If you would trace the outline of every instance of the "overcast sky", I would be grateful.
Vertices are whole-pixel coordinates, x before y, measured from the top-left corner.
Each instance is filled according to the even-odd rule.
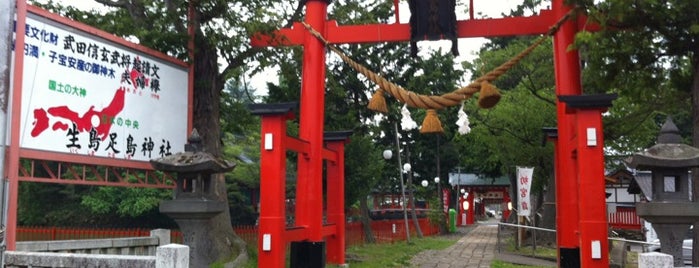
[[[501,13],[507,13],[518,4],[522,3],[522,0],[473,0],[474,4],[474,17],[479,18],[489,17],[490,18],[499,18]],[[460,62],[477,58],[477,51],[487,39],[481,38],[462,38],[458,41],[460,56],[455,58],[455,67],[460,69]],[[266,95],[266,83],[271,82],[276,83],[276,69],[270,68],[265,71],[255,76],[250,79],[252,87],[257,90],[257,94]],[[451,42],[446,39],[441,41],[423,41],[418,43],[419,55],[427,55],[430,50],[436,50],[441,48],[444,53],[450,51]],[[97,9],[102,8],[103,6],[91,0],[72,0],[69,4],[84,10]],[[399,7],[400,23],[408,23],[410,16],[410,12],[406,1],[401,1]],[[463,20],[468,19],[468,12],[461,12],[468,3],[468,0],[457,0],[457,20]]]

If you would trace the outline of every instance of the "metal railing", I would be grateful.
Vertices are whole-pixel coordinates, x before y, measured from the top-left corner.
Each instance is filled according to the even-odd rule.
[[[536,235],[537,231],[553,233],[555,234],[557,230],[524,225],[505,223],[498,223],[498,237],[496,246],[499,253],[508,246],[514,247],[509,250],[512,253],[540,258],[551,259],[556,259],[557,247],[554,239],[554,243],[538,243]],[[659,243],[634,240],[611,236],[613,237],[608,237],[609,242],[614,241],[614,246],[610,245],[610,262],[617,267],[625,267],[627,263],[631,263],[627,259],[627,254],[629,251],[642,252],[648,252],[650,246],[659,246]],[[523,238],[520,230],[533,230],[530,237]],[[522,248],[531,246],[531,251],[523,252]],[[518,238],[522,241],[517,241]]]
[[[509,245],[513,245],[515,251],[519,254],[548,259],[555,259],[556,255],[546,254],[542,254],[542,252],[550,252],[546,250],[541,250],[541,248],[551,249],[555,254],[556,247],[555,243],[549,244],[541,244],[537,243],[537,237],[536,232],[531,232],[531,239],[524,239],[525,234],[522,233],[527,229],[537,231],[556,233],[556,230],[549,229],[538,227],[506,223],[498,223],[498,238],[496,244],[497,252],[502,252],[503,248]],[[531,246],[532,250],[527,254],[522,254],[522,246]],[[505,238],[507,243],[502,243]]]

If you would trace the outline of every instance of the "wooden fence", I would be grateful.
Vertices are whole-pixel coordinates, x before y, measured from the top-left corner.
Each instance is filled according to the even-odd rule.
[[[616,212],[608,214],[608,218],[609,224],[612,229],[625,230],[641,230],[641,219],[636,213],[635,207],[617,207]]]
[[[101,229],[79,228],[51,227],[18,227],[17,232],[17,241],[45,241],[58,240],[91,239],[126,237],[150,236],[150,230],[146,229],[111,229],[105,228]],[[405,226],[403,220],[380,220],[382,221],[371,221],[371,229],[378,243],[391,243],[405,240]],[[348,222],[346,225],[346,246],[352,246],[364,244],[365,238],[364,230],[361,222]],[[238,236],[249,244],[254,245],[257,243],[257,234],[258,230],[257,226],[232,226]],[[422,231],[425,236],[435,235],[439,233],[439,227],[431,222],[426,218],[418,219]],[[171,243],[182,243],[182,235],[180,231],[176,230],[172,230],[171,235]],[[416,237],[416,232],[415,227],[410,219],[409,224],[411,237]]]

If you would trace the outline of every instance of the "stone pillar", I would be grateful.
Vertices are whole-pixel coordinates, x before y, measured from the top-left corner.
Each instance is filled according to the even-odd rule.
[[[651,252],[647,253],[642,253],[638,255],[638,268],[670,268],[674,267],[673,262],[673,257],[667,254],[655,252]]]
[[[189,268],[189,247],[185,245],[175,244],[168,244],[170,245],[161,246],[157,248],[156,255],[156,268]]]
[[[674,267],[680,267],[684,266],[683,257],[683,240],[689,228],[690,224],[674,224],[653,223],[652,225],[658,235],[660,241],[661,247],[661,252],[669,255],[673,257],[674,261]]]
[[[150,235],[152,237],[157,237],[159,241],[159,246],[162,246],[167,245],[171,243],[171,231],[168,229],[153,229],[155,230],[151,230]]]

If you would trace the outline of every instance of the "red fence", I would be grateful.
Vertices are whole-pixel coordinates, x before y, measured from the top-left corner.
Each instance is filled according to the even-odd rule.
[[[609,224],[612,229],[633,230],[641,230],[641,220],[636,213],[635,207],[617,207],[616,212],[608,214],[608,218]]]
[[[35,241],[58,240],[87,239],[99,239],[106,238],[127,237],[150,236],[150,230],[144,229],[90,229],[82,228],[78,229],[53,227],[18,227],[17,232],[17,241]],[[371,226],[372,231],[378,243],[389,243],[405,240],[405,226],[403,220],[383,220],[381,221],[372,221]],[[346,224],[346,245],[351,246],[364,244],[365,235],[361,222],[351,222]],[[232,226],[238,236],[249,244],[254,245],[257,243],[257,226]],[[426,218],[418,219],[422,231],[425,236],[433,235],[439,233],[439,227],[433,224]],[[171,241],[174,243],[182,243],[182,233],[176,229],[171,232]],[[410,219],[409,224],[412,238],[416,236],[416,230]]]

